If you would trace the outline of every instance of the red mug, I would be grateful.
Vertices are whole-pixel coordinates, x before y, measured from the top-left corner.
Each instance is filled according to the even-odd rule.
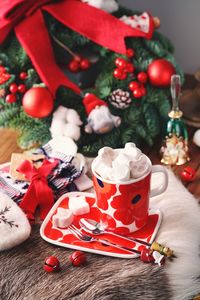
[[[95,158],[92,164],[92,172],[94,189],[96,194],[96,203],[100,212],[99,216],[101,225],[106,229],[117,233],[126,234],[136,231],[140,229],[147,224],[149,207],[149,197],[157,196],[166,190],[168,183],[168,175],[166,169],[160,165],[152,165],[150,159],[146,156],[147,161],[149,166],[147,172],[139,178],[121,182],[104,179],[95,171]],[[151,190],[150,184],[151,178],[151,173],[163,172],[163,181],[161,185]]]

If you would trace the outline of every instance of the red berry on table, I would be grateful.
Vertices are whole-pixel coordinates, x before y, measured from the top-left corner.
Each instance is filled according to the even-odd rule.
[[[71,72],[75,72],[74,73],[79,71],[80,69],[80,65],[79,61],[73,60],[68,64],[69,71],[70,69]]]
[[[189,167],[185,167],[182,172],[181,175],[182,180],[188,182],[192,181],[193,180],[196,173],[194,169],[193,168],[188,166]]]
[[[13,94],[14,94],[18,91],[18,87],[16,83],[14,83],[10,85],[9,88],[10,92]]]
[[[148,78],[147,73],[143,72],[139,72],[137,76],[138,81],[142,83],[146,83]]]
[[[129,88],[132,92],[133,91],[137,89],[139,89],[140,86],[138,82],[134,81],[132,81],[131,83],[130,81]]]
[[[85,263],[86,261],[86,256],[84,252],[80,251],[76,251],[72,253],[69,258],[72,264],[72,265],[76,267],[81,265]]]
[[[135,52],[132,48],[128,48],[126,51],[126,56],[129,58],[131,58],[135,56]]]
[[[80,67],[82,70],[86,70],[90,68],[91,64],[89,60],[85,58],[86,59],[82,59],[80,62]]]
[[[51,273],[49,272],[54,272],[60,270],[60,264],[58,259],[54,256],[51,256],[47,258],[46,257],[45,262],[43,267],[46,272]]]
[[[126,67],[127,63],[128,62],[124,59],[119,57],[120,58],[116,58],[115,60],[115,64],[118,68],[123,69]]]
[[[141,89],[139,87],[137,90],[136,88],[133,92],[134,99],[135,98],[141,98],[143,96],[142,93]]]
[[[8,94],[6,97],[5,101],[8,103],[12,103],[16,102],[16,98],[15,94]]]
[[[24,84],[20,84],[18,87],[18,92],[21,93],[25,93],[26,89],[26,86]]]
[[[21,80],[25,80],[27,77],[28,76],[26,72],[21,72],[19,75],[19,76]]]
[[[133,64],[131,63],[127,63],[126,68],[125,66],[125,70],[129,73],[133,73],[135,68]]]

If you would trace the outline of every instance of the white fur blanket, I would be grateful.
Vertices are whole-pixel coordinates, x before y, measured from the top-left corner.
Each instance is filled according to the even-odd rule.
[[[169,169],[169,185],[167,190],[164,195],[156,197],[151,199],[151,206],[154,206],[162,211],[163,215],[162,223],[156,239],[161,243],[166,244],[176,253],[177,258],[174,262],[167,265],[165,270],[170,280],[170,286],[174,296],[173,299],[178,300],[190,299],[192,295],[200,293],[200,206],[197,199],[190,193],[174,175]],[[159,180],[161,180],[157,174],[155,174],[153,180],[153,185],[159,185]]]
[[[157,299],[168,300],[190,300],[196,295],[200,293],[200,253],[199,249],[200,241],[200,210],[198,202],[184,187],[180,181],[169,170],[169,186],[167,190],[163,195],[151,199],[151,207],[159,208],[163,214],[163,220],[157,236],[156,240],[172,248],[178,257],[172,261],[167,260],[166,264],[162,267],[152,264],[144,264],[138,259],[124,259],[101,256],[87,253],[88,263],[83,267],[76,268],[70,265],[68,257],[73,251],[69,249],[56,247],[42,240],[39,235],[39,228],[35,227],[30,238],[23,244],[11,250],[0,253],[1,264],[0,265],[0,300],[30,300],[34,299],[41,300],[53,299],[66,300],[70,299],[77,300],[108,300],[112,299],[125,300],[130,300],[134,299],[141,300],[148,299],[153,300]],[[54,274],[48,274],[44,272],[42,267],[44,258],[51,255],[56,255],[60,260],[63,267],[62,271]],[[153,178],[153,185],[159,184],[160,177]]]

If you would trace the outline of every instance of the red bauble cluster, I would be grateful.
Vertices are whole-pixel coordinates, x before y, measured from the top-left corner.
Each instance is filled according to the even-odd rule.
[[[129,87],[130,90],[132,91],[134,99],[135,98],[140,98],[146,95],[146,89],[144,85],[145,84],[147,83],[148,78],[147,73],[143,72],[139,72],[137,75],[137,79],[138,81],[135,80],[135,81],[130,82]]]
[[[24,94],[26,90],[26,88],[25,84],[22,83],[18,85],[16,83],[12,83],[9,87],[10,94],[7,95],[5,100],[6,100],[7,103],[12,103],[16,102],[17,97],[16,96],[17,93]],[[22,72],[19,74],[19,78],[22,80],[25,80],[27,77],[28,76],[26,72]]]
[[[83,58],[79,56],[74,56],[73,58],[68,65],[68,69],[72,72],[75,73],[89,69],[91,65],[90,61],[86,58]]]
[[[115,59],[115,64],[117,68],[114,70],[113,75],[116,79],[121,80],[127,79],[128,73],[133,73],[135,69],[134,65],[129,61],[123,58],[119,57]],[[134,50],[130,48],[131,49],[127,49],[127,56],[128,58],[132,58],[135,54]]]
[[[54,106],[54,100],[52,95],[47,88],[41,87],[33,87],[26,92],[22,100],[22,103],[24,110],[29,116],[37,118],[42,118],[46,117],[51,114],[52,111]]]
[[[117,68],[114,70],[113,74],[116,79],[123,80],[127,78],[129,72],[130,73],[134,74],[135,69],[134,65],[129,60],[122,58],[119,58],[119,57],[115,59],[115,64]],[[146,72],[139,72],[137,75],[137,80],[136,78],[133,82],[132,80],[129,85],[129,89],[132,91],[134,99],[135,98],[140,98],[146,95],[146,89],[144,85],[145,85],[148,79],[148,76]],[[134,49],[128,48],[126,52],[126,55],[128,59],[132,58],[136,55]],[[132,76],[135,77],[135,75]]]

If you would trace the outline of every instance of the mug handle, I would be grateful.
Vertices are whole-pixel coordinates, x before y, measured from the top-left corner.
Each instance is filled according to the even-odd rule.
[[[152,168],[152,173],[162,172],[164,175],[164,180],[162,184],[160,186],[153,189],[152,189],[150,193],[150,197],[153,197],[158,195],[162,193],[167,189],[168,183],[168,174],[166,170],[163,166],[159,165],[153,165]]]

